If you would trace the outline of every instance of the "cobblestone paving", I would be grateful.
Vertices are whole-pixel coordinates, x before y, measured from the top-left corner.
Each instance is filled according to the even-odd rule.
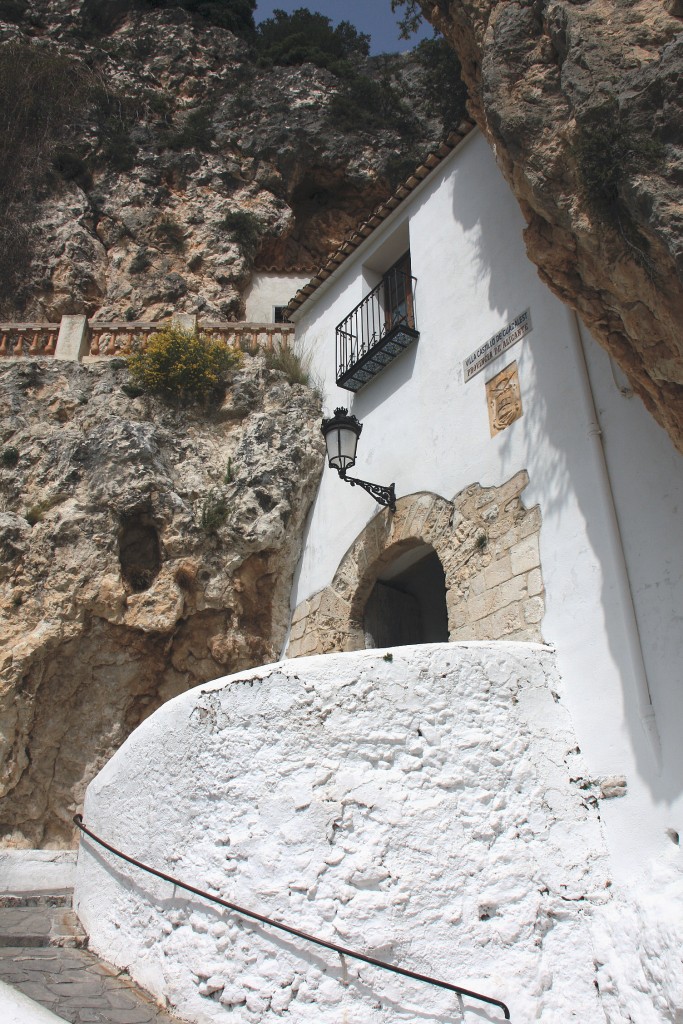
[[[158,1007],[147,994],[138,989],[129,978],[84,949],[54,947],[38,948],[5,947],[0,949],[0,979],[73,1024],[178,1024],[177,1019]]]
[[[178,1024],[177,1019],[159,1007],[148,994],[138,988],[126,974],[100,960],[93,954],[80,946],[84,940],[77,919],[68,906],[55,906],[50,897],[34,899],[17,897],[17,905],[10,905],[14,898],[8,897],[0,911],[0,980],[15,988],[72,1024]]]

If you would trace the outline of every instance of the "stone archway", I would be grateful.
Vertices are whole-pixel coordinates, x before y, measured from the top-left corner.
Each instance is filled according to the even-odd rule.
[[[539,555],[540,507],[527,509],[519,496],[528,483],[528,474],[523,470],[501,486],[484,488],[476,482],[463,490],[451,501],[428,491],[399,498],[395,514],[383,509],[366,525],[342,559],[330,585],[295,608],[287,656],[292,657],[311,654],[364,649],[363,612],[370,593],[385,567],[400,555],[419,545],[429,545],[437,553],[445,574],[449,640],[511,640],[542,641],[541,625],[544,609],[544,592]]]
[[[366,649],[449,641],[445,575],[440,559],[431,545],[420,543],[406,551],[397,554],[378,576],[363,609],[363,627]]]

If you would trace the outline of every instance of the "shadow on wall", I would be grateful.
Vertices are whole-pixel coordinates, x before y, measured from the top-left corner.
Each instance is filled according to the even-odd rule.
[[[417,348],[420,344],[419,339],[414,342],[398,356],[373,379],[371,387],[367,387],[355,394],[347,393],[351,399],[350,412],[358,417],[362,422],[364,418],[384,403],[390,396],[395,395],[404,384],[412,378],[414,371],[417,354]]]
[[[534,500],[541,500],[540,481],[543,487],[542,512],[545,525],[553,519],[566,525],[578,514],[589,540],[590,551],[582,553],[586,576],[600,574],[602,623],[590,623],[585,636],[574,645],[590,644],[592,636],[605,629],[611,656],[619,678],[625,719],[641,776],[656,801],[671,801],[683,794],[683,746],[670,740],[662,746],[663,770],[658,767],[639,712],[639,698],[633,661],[629,654],[628,625],[614,592],[618,586],[610,553],[613,543],[613,526],[605,505],[599,462],[601,457],[592,434],[592,398],[578,392],[571,401],[549,404],[547,396],[557,394],[559,367],[570,361],[572,374],[581,381],[586,369],[574,313],[558,301],[556,321],[534,324],[534,330],[524,340],[517,357],[524,374],[523,392],[524,416],[496,438],[504,476],[517,468],[520,431],[523,436],[523,447],[530,455],[528,464]],[[493,205],[480,204],[476,209],[456,187],[453,199],[454,217],[464,229],[478,234],[478,277],[487,284],[489,307],[498,311],[502,322],[518,311],[502,261],[489,258],[499,245],[502,225]],[[643,654],[659,729],[665,733],[667,722],[683,720],[683,691],[670,687],[661,666],[654,664],[657,654],[644,636]],[[671,615],[671,609],[653,587],[647,594],[639,593],[639,601],[649,602],[650,616]],[[553,339],[553,324],[557,323],[563,339],[575,335],[569,350],[562,351]],[[652,441],[652,452],[670,447],[663,430]],[[575,567],[571,587],[580,592],[584,579]],[[631,419],[646,418],[643,409],[633,402]],[[569,566],[582,554],[578,549],[564,553]],[[529,261],[530,280],[537,291],[536,270]],[[597,716],[599,691],[604,681],[595,679]],[[629,443],[612,435],[613,443]],[[645,431],[652,425],[642,422]],[[631,467],[635,479],[637,467]],[[669,521],[669,535],[674,532]]]

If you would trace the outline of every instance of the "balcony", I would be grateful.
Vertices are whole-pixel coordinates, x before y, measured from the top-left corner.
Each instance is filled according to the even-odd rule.
[[[336,328],[336,379],[338,386],[352,392],[357,392],[419,337],[415,315],[415,278],[397,265],[387,273],[379,284],[368,294]]]

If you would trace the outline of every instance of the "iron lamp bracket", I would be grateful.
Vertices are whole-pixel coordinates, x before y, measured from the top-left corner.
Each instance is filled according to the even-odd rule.
[[[365,481],[361,479],[348,476],[345,470],[339,468],[338,473],[341,479],[353,486],[359,486],[372,496],[381,506],[388,507],[392,513],[396,511],[396,504],[395,485],[393,482],[388,486],[380,485]]]

